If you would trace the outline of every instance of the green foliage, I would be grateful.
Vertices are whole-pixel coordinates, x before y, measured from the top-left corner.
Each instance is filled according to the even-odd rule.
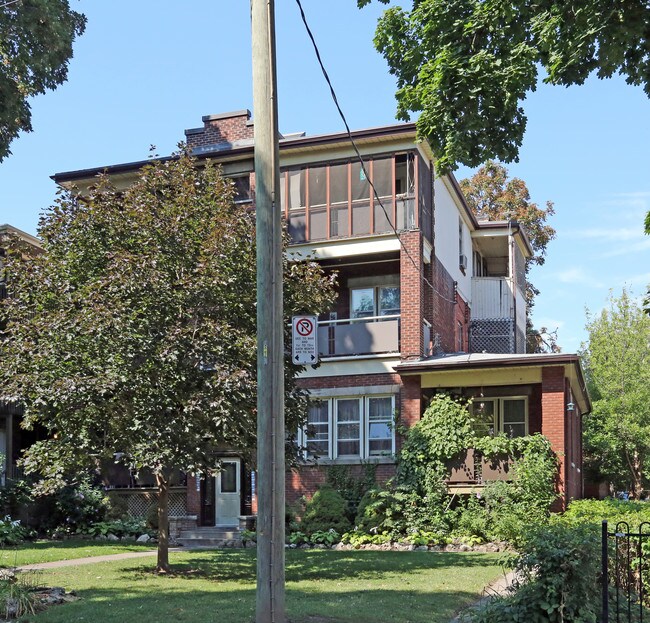
[[[626,521],[634,531],[642,522],[650,522],[650,505],[646,502],[626,501],[609,498],[602,500],[573,500],[564,513],[553,517],[553,522],[567,523],[572,525],[587,524],[599,525],[602,520],[606,520],[614,526],[617,522]]]
[[[471,446],[475,436],[472,427],[471,419],[465,405],[447,394],[437,394],[433,398],[419,421],[405,432],[406,436],[398,457],[397,483],[412,486],[415,491],[423,493],[435,492],[444,472],[445,462]]]
[[[380,545],[392,542],[391,536],[387,534],[369,534],[365,532],[356,530],[345,533],[340,539],[343,543],[352,545],[356,550],[362,545],[366,545],[370,544],[375,545]]]
[[[0,9],[0,39],[2,46],[0,53],[0,91],[2,103],[0,110],[0,162],[10,153],[9,144],[22,131],[27,132],[32,131],[30,99],[34,96],[55,88],[67,80],[68,61],[72,56],[72,45],[76,37],[84,32],[86,19],[83,15],[70,9],[69,0],[41,0],[27,2],[5,2]]]
[[[644,468],[650,457],[650,352],[650,318],[625,288],[619,298],[610,297],[609,306],[595,316],[588,316],[587,328],[589,340],[582,353],[588,387],[593,401],[593,411],[584,421],[585,461],[587,467],[601,479],[609,480],[618,490],[630,491],[631,495],[638,498],[649,484]]]
[[[407,121],[412,113],[420,113],[416,124],[420,137],[429,140],[438,159],[436,165],[442,174],[454,169],[460,164],[475,167],[492,158],[505,162],[517,161],[527,121],[521,104],[528,94],[536,89],[540,68],[545,75],[544,82],[565,86],[582,84],[594,70],[601,79],[620,73],[630,84],[641,85],[650,96],[650,61],[647,54],[649,34],[650,8],[637,0],[622,0],[616,3],[586,0],[578,4],[555,0],[501,2],[478,0],[417,0],[410,9],[397,6],[387,9],[379,22],[374,41],[397,80],[397,117]],[[371,0],[356,0],[360,7]]]
[[[0,613],[7,620],[20,619],[26,615],[35,615],[39,605],[34,590],[35,586],[31,584],[29,576],[21,575],[14,578],[0,580]]]
[[[327,468],[327,477],[326,482],[342,495],[347,504],[346,513],[347,518],[351,521],[355,519],[361,499],[369,490],[375,486],[377,465],[370,463],[365,463],[361,466],[363,471],[361,477],[352,474],[350,467],[345,465],[332,465]]]
[[[0,512],[13,516],[17,516],[20,510],[33,502],[32,488],[30,484],[27,480],[22,479],[18,480],[8,480],[4,487],[0,487]]]
[[[41,533],[48,533],[60,536],[74,533],[104,519],[109,503],[103,489],[93,486],[85,476],[78,481],[65,485],[50,493],[42,495],[35,495],[34,502],[30,507],[28,512],[31,524]]]
[[[473,623],[514,623],[518,621],[560,623],[564,621],[579,623],[595,623],[600,609],[600,587],[597,580],[600,562],[598,531],[589,525],[571,526],[556,524],[534,527],[526,532],[519,548],[519,553],[512,562],[518,578],[514,592],[504,597],[497,597],[480,606],[466,617]]]
[[[240,533],[241,538],[244,543],[251,542],[257,542],[257,532],[253,530],[243,529]]]
[[[319,489],[307,503],[300,524],[301,531],[309,535],[319,532],[325,532],[332,529],[341,534],[350,529],[351,525],[345,514],[347,505],[343,497],[329,485],[325,484]]]
[[[89,526],[78,529],[76,533],[97,537],[112,534],[120,538],[126,537],[129,538],[136,538],[147,533],[150,537],[154,534],[148,529],[147,522],[141,518],[127,517],[110,521],[96,522]]]
[[[104,517],[108,520],[116,520],[128,516],[128,501],[125,497],[110,493],[107,494],[107,509]]]
[[[19,520],[12,520],[10,516],[6,516],[0,520],[0,545],[16,545],[34,536],[34,531],[27,527],[22,525]]]
[[[0,387],[4,398],[25,405],[24,427],[44,426],[50,436],[29,448],[24,467],[49,482],[60,482],[64,474],[113,458],[118,451],[134,470],[150,469],[162,494],[166,491],[171,467],[195,474],[212,469],[223,446],[249,451],[256,445],[256,370],[257,366],[255,226],[245,207],[233,203],[233,185],[210,163],[199,164],[184,151],[165,161],[153,160],[137,172],[132,186],[118,189],[107,176],[100,176],[80,201],[75,191],[62,191],[55,205],[43,217],[38,231],[46,253],[29,259],[8,245],[7,269],[11,271],[11,296],[1,311],[7,326],[0,340]],[[292,313],[317,313],[330,307],[334,296],[333,283],[314,262],[292,262],[283,254],[286,326]],[[298,430],[306,409],[306,393],[295,385],[298,368],[287,355],[285,370],[285,411],[288,431]],[[161,561],[167,539],[160,538]]]
[[[320,544],[331,546],[337,543],[341,540],[341,535],[334,529],[330,528],[329,530],[313,532],[310,537],[310,542],[315,545]]]

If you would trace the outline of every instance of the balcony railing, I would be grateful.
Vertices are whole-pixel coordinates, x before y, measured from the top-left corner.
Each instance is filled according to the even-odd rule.
[[[400,314],[392,315],[324,321],[319,322],[318,331],[318,339],[319,353],[321,357],[348,356],[393,353],[399,353],[400,348],[399,337]]]
[[[468,449],[446,465],[449,473],[447,483],[449,487],[479,486],[492,481],[507,481],[512,479],[511,471],[512,459],[506,456],[496,457],[486,457],[479,451],[472,449]]]

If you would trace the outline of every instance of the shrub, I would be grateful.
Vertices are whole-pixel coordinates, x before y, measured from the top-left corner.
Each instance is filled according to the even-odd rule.
[[[144,534],[153,535],[152,531],[148,529],[146,522],[143,518],[127,518],[129,517],[111,521],[99,522],[93,524],[79,529],[77,533],[92,536],[105,536],[112,534],[118,537],[136,538]]]
[[[18,480],[8,480],[4,487],[0,487],[0,511],[5,515],[9,515],[13,517],[17,516],[26,506],[33,502],[33,497],[30,483],[23,479]]]
[[[377,464],[365,463],[362,466],[363,471],[360,477],[352,474],[349,466],[343,465],[334,465],[329,467],[327,471],[327,484],[340,493],[346,502],[346,515],[351,522],[355,520],[360,502],[364,495],[368,491],[376,486],[376,476]]]
[[[10,516],[6,515],[0,522],[0,545],[15,545],[20,543],[29,538],[33,538],[34,534],[30,528],[23,526],[19,520],[12,520]]]
[[[114,493],[108,493],[107,498],[108,499],[107,508],[105,515],[106,520],[116,520],[129,516],[128,501],[125,497],[117,495]]]
[[[301,531],[310,535],[316,532],[323,531],[328,531],[330,528],[336,530],[340,534],[350,529],[351,525],[345,514],[347,505],[342,496],[329,485],[323,485],[307,503],[305,509],[300,525]]]
[[[593,525],[571,526],[559,524],[535,527],[524,534],[520,546],[520,552],[513,561],[518,580],[509,595],[495,598],[467,614],[465,618],[475,623],[513,623],[522,621],[558,623],[568,621],[575,623],[595,623],[600,606],[600,589],[597,580],[600,561],[598,553],[599,543],[598,532]]]

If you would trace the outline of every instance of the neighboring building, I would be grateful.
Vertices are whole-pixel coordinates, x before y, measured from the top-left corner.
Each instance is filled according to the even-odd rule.
[[[18,423],[23,413],[21,405],[0,401],[0,485],[4,485],[8,479],[12,479],[21,475],[20,469],[15,465],[23,448],[31,444],[33,435],[19,430]],[[5,256],[7,243],[11,237],[22,246],[25,253],[39,253],[41,249],[40,241],[35,237],[8,224],[0,225],[0,305],[7,297],[7,275],[5,274],[3,262]]]
[[[401,124],[352,132],[366,165],[363,170],[345,132],[311,137],[301,133],[280,138],[282,209],[292,241],[291,250],[297,257],[315,257],[327,271],[338,272],[339,296],[334,308],[319,320],[318,336],[321,364],[302,373],[300,383],[312,396],[307,428],[301,436],[308,455],[319,459],[287,474],[287,502],[311,495],[326,478],[326,465],[344,464],[360,470],[364,462],[378,463],[377,477],[386,481],[395,471],[394,455],[402,443],[394,427],[395,414],[406,427],[418,421],[428,400],[436,391],[447,390],[476,399],[473,407],[484,420],[486,429],[517,435],[540,432],[549,438],[561,464],[559,483],[563,503],[582,494],[581,418],[591,407],[576,354],[525,355],[526,310],[525,297],[525,260],[533,254],[525,233],[517,222],[480,222],[472,215],[453,176],[434,177],[434,155],[426,142],[417,142],[414,124]],[[214,159],[237,184],[237,200],[254,204],[253,129],[248,111],[203,117],[204,127],[185,131],[187,143],[197,157]],[[224,471],[214,479],[188,478],[183,511],[203,525],[231,524],[237,514],[248,515],[254,510],[254,476],[237,456],[225,457]],[[106,172],[125,186],[144,161],[54,175],[56,183],[87,188],[99,172]],[[481,460],[470,453],[465,463],[450,472],[450,486],[460,491],[481,484]]]

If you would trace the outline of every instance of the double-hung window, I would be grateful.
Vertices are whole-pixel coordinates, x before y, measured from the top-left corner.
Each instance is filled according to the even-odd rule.
[[[394,435],[394,421],[395,397],[391,395],[340,397],[327,398],[311,401],[306,424],[302,437],[307,457],[313,458],[350,460],[393,455],[395,450]]]
[[[491,398],[474,398],[471,408],[476,432],[482,436],[490,436],[500,433],[504,433],[510,437],[518,437],[528,435],[528,401],[526,397]]]

